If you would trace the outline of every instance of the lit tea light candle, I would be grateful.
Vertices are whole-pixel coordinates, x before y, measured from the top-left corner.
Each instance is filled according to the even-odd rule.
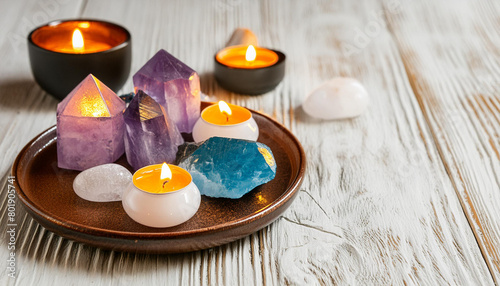
[[[247,29],[237,29],[229,42],[230,45],[216,53],[214,57],[215,68],[214,73],[217,82],[224,88],[230,91],[243,94],[256,95],[265,93],[273,89],[280,83],[284,76],[286,56],[282,52],[255,46],[249,43],[257,43],[256,37]]]
[[[238,46],[228,47],[220,51],[216,56],[217,61],[229,67],[247,69],[255,69],[259,68],[268,67],[276,63],[279,59],[278,54],[271,50],[259,47],[255,48],[252,44],[248,46]]]
[[[102,52],[119,45],[126,41],[127,37],[126,33],[121,32],[99,22],[91,21],[68,21],[47,25],[36,30],[31,36],[32,41],[41,48],[55,52],[74,54]],[[117,33],[113,37],[109,34],[113,32]]]
[[[189,173],[183,169],[174,165],[170,165],[163,163],[160,168],[156,165],[147,166],[141,169],[141,172],[136,172],[133,177],[134,185],[140,189],[152,193],[162,193],[173,192],[187,187],[191,182],[191,177]]]
[[[200,117],[194,126],[192,135],[195,142],[200,142],[212,137],[221,137],[241,139],[256,141],[259,135],[259,129],[257,124],[253,118],[251,112],[247,109],[237,105],[229,104],[223,101],[219,101],[219,103],[211,105],[203,110]]]
[[[33,30],[28,37],[28,47],[32,71],[36,80],[44,90],[60,99],[64,98],[78,82],[91,73],[106,82],[113,91],[118,91],[127,79],[130,70],[131,56],[131,37],[129,32],[124,28],[118,25],[103,21],[83,20],[54,21]]]
[[[178,225],[190,219],[197,211],[200,205],[201,197],[199,190],[193,182],[190,174],[185,170],[180,167],[164,163],[162,164],[151,165],[140,169],[133,175],[132,182],[124,193],[122,200],[122,204],[125,211],[134,221],[147,226],[160,228]]]

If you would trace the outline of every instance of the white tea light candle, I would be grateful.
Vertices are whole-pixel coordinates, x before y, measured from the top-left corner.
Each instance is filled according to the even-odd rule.
[[[201,116],[196,123],[193,129],[193,138],[195,142],[201,142],[211,137],[221,137],[241,139],[256,141],[259,135],[259,129],[257,124],[253,118],[251,112],[247,109],[237,105],[229,104],[223,101],[219,101],[219,103],[209,106],[202,111]]]
[[[197,211],[201,202],[201,196],[199,190],[193,182],[190,174],[185,170],[180,167],[172,165],[168,165],[164,163],[144,167],[138,170],[133,176],[132,182],[124,193],[122,200],[123,207],[126,213],[135,221],[141,224],[152,227],[160,228],[176,226],[190,219]]]

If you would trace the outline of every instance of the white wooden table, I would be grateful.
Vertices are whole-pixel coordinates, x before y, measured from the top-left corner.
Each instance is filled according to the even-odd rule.
[[[489,285],[500,282],[500,44],[500,1],[347,1],[245,1],[241,0],[191,1],[138,1],[0,0],[0,156],[1,191],[0,196],[0,285],[283,285],[375,284],[380,285],[438,285],[442,284]],[[99,18],[122,24],[131,31],[133,39],[133,73],[159,49],[164,48],[199,72],[203,91],[211,100],[222,99],[267,113],[290,129],[302,143],[308,158],[306,178],[296,200],[279,220],[253,235],[227,245],[193,253],[174,255],[148,255],[113,252],[94,248],[61,238],[40,226],[18,204],[15,211],[16,226],[16,279],[7,276],[9,253],[7,180],[14,157],[30,139],[55,123],[56,100],[47,94],[33,81],[28,62],[26,36],[31,29],[50,20],[77,17]],[[220,88],[212,75],[214,52],[222,47],[234,29],[241,26],[250,28],[257,34],[262,45],[284,51],[287,56],[286,78],[273,92],[255,97],[232,94]],[[319,121],[306,116],[300,106],[306,94],[320,83],[336,76],[349,76],[359,79],[371,93],[372,103],[367,112],[357,119],[338,121]],[[131,77],[121,92],[129,92],[133,89]]]

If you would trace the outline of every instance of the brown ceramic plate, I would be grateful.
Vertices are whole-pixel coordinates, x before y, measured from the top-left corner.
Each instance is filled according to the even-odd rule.
[[[97,203],[84,200],[77,196],[72,189],[73,180],[79,172],[57,168],[56,145],[56,127],[54,126],[37,136],[23,148],[13,164],[12,175],[16,177],[16,188],[19,199],[31,215],[42,225],[49,230],[64,237],[96,247],[121,251],[152,253],[169,253],[186,252],[209,248],[227,243],[246,236],[268,225],[276,219],[290,206],[302,182],[305,170],[305,154],[298,140],[284,127],[266,115],[252,111],[254,117],[260,129],[259,141],[269,146],[273,151],[278,167],[275,179],[256,188],[240,199],[219,199],[203,196],[199,211],[189,221],[174,227],[157,229],[140,225],[127,216],[120,202]],[[131,169],[123,155],[117,162]],[[207,107],[208,103],[202,103],[202,108]]]

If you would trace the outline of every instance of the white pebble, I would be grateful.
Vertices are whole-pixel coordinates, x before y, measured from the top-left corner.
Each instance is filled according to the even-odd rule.
[[[338,77],[324,83],[309,94],[303,104],[303,108],[306,113],[311,116],[317,118],[330,120],[335,119],[340,119],[356,117],[363,113],[366,109],[369,103],[369,97],[368,93],[361,83],[357,80],[352,78]]]
[[[102,202],[121,201],[123,192],[132,181],[132,174],[123,166],[116,164],[106,164],[98,166],[86,170],[77,175],[73,183],[73,189],[78,196],[86,200],[98,202]]]

